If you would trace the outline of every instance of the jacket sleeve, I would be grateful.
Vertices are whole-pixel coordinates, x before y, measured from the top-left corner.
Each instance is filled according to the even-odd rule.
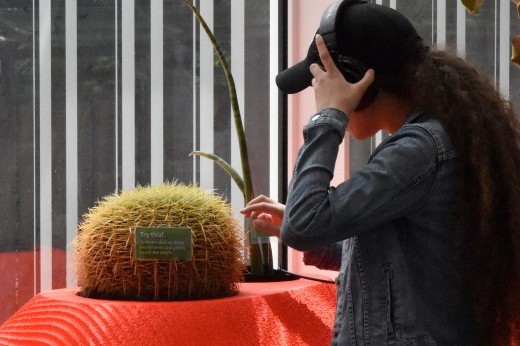
[[[332,244],[328,246],[324,246],[308,251],[304,252],[303,260],[304,264],[314,266],[320,269],[328,270],[332,270],[339,271],[341,264],[342,242],[338,242]]]
[[[420,207],[425,201],[434,182],[437,159],[437,148],[434,140],[427,131],[418,126],[404,126],[381,145],[366,166],[336,187],[330,186],[339,146],[342,141],[349,118],[339,110],[326,109],[313,116],[304,129],[304,143],[298,154],[289,190],[281,232],[281,238],[284,243],[298,250],[307,250],[341,241],[405,215],[414,208]]]

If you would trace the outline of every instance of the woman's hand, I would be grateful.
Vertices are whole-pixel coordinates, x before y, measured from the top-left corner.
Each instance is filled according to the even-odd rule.
[[[243,214],[253,220],[253,225],[257,230],[262,231],[276,237],[280,237],[280,229],[285,209],[285,205],[274,201],[264,195],[260,195],[249,202],[245,208],[240,211]]]
[[[338,109],[347,114],[356,109],[362,97],[368,88],[374,81],[374,72],[371,68],[366,72],[364,76],[359,82],[352,84],[347,81],[335,64],[331,56],[323,39],[320,35],[316,35],[316,44],[323,67],[323,69],[319,64],[315,63],[310,66],[310,70],[313,76],[312,85],[315,91],[315,99],[317,111],[327,108],[333,108]]]

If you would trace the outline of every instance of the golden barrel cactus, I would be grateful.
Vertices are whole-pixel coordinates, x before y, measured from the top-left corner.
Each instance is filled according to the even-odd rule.
[[[176,183],[166,183],[148,187],[138,187],[132,190],[105,197],[86,213],[79,227],[75,241],[76,268],[78,284],[81,288],[80,295],[93,298],[128,300],[182,300],[226,297],[238,294],[238,284],[241,280],[245,267],[242,255],[242,239],[238,222],[232,217],[230,205],[221,198],[195,186]],[[190,227],[192,235],[192,259],[187,261],[171,260],[147,260],[135,259],[135,227]]]

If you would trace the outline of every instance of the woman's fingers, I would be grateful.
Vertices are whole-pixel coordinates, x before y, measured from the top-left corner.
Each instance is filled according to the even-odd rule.
[[[266,196],[260,195],[254,199],[249,202],[247,206],[239,211],[243,214],[249,217],[255,218],[259,215],[263,213],[270,214],[282,219],[285,207],[284,205],[274,201]]]
[[[332,73],[339,72],[331,56],[324,40],[322,36],[318,34],[315,38],[316,44],[320,58],[321,61],[323,65],[325,71]],[[320,73],[318,72],[320,71],[316,70],[314,71]]]
[[[356,85],[365,92],[368,88],[374,81],[375,74],[373,69],[368,69],[365,73],[362,79],[356,83],[354,84]]]
[[[333,108],[338,109],[347,114],[356,109],[362,97],[374,79],[374,71],[370,69],[366,72],[364,77],[358,83],[351,83],[346,80],[341,72],[335,64],[321,35],[316,35],[316,44],[324,70],[317,64],[311,64],[310,69],[313,76],[312,85],[315,92],[315,96],[316,110],[319,111],[325,108]]]
[[[253,220],[253,226],[258,230],[268,234],[272,236],[280,237],[280,226],[275,224],[271,222],[268,222],[260,218],[258,219]]]

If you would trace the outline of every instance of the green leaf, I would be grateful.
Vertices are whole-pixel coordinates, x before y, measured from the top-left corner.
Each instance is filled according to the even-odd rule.
[[[218,156],[213,154],[197,151],[193,151],[189,156],[196,155],[205,157],[212,160],[217,164],[231,177],[238,187],[244,196],[245,198],[244,182],[242,178],[236,170],[227,162]]]

